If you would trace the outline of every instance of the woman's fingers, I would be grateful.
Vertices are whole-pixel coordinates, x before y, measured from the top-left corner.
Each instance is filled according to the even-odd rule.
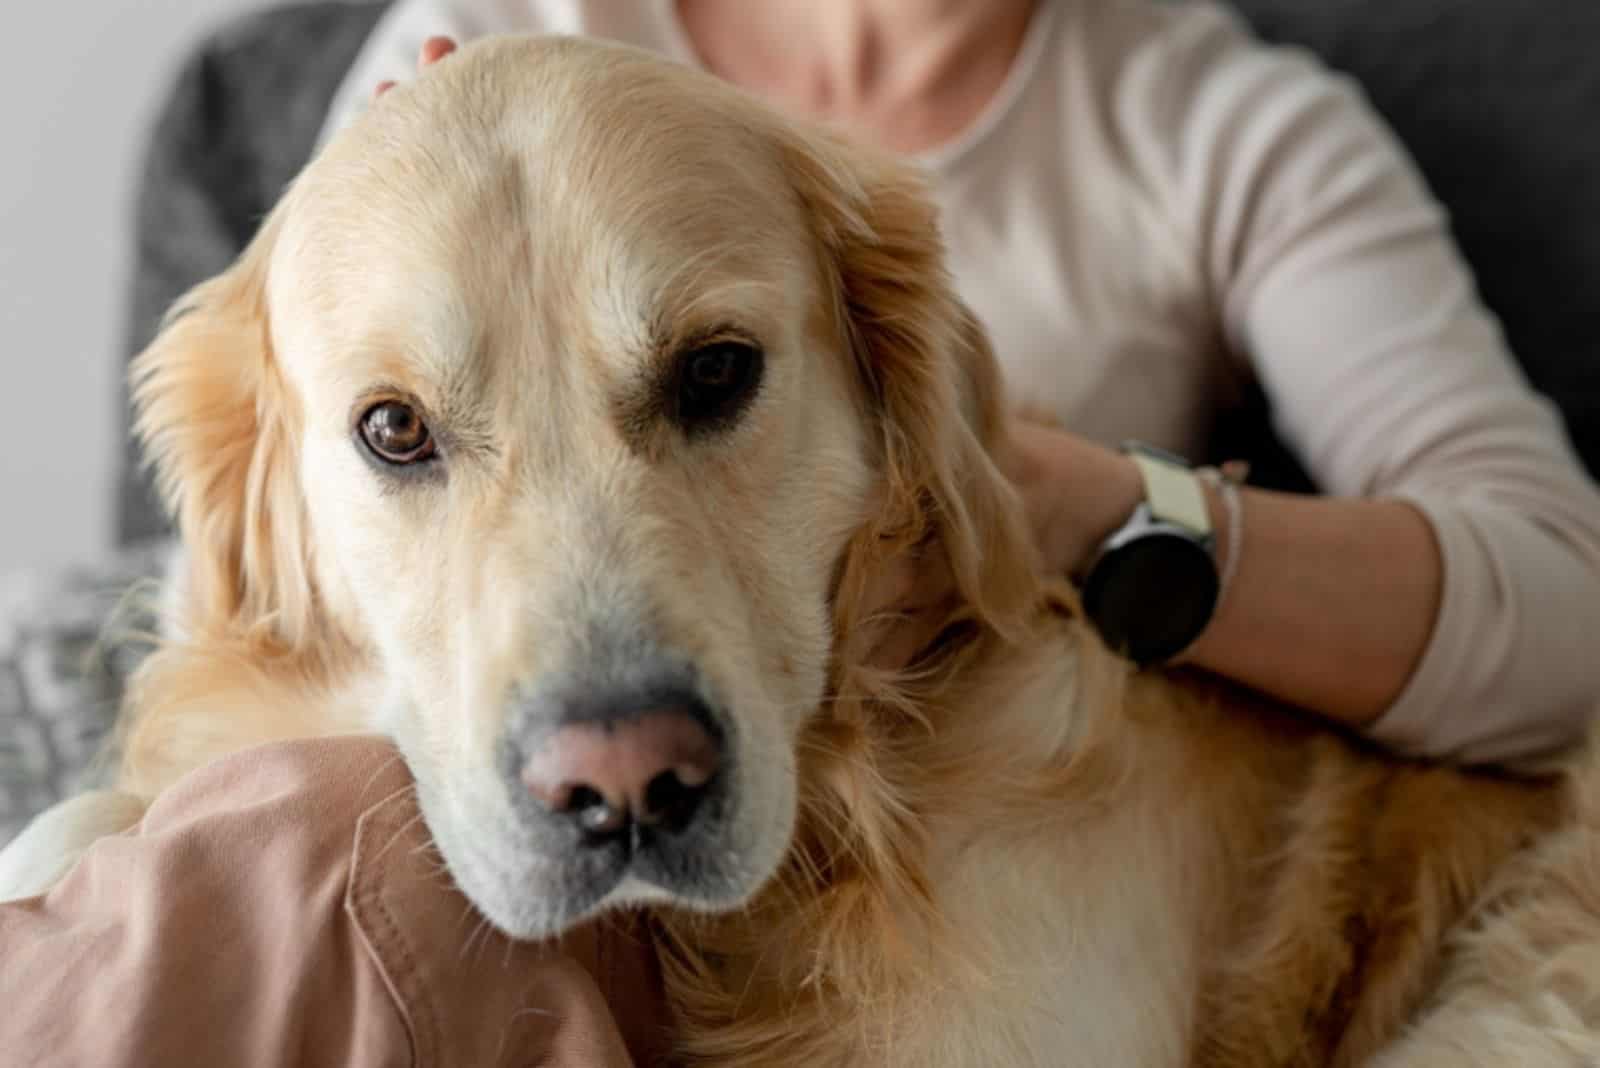
[[[911,667],[941,634],[956,604],[955,599],[949,599],[940,606],[927,608],[907,616],[887,628],[866,654],[865,662],[879,669],[890,671],[901,671]]]
[[[447,36],[432,36],[424,42],[419,52],[417,67],[419,73],[457,50],[459,46],[454,39]],[[379,98],[398,84],[395,80],[384,80],[377,85],[374,92],[374,99]]]
[[[864,590],[863,607],[870,630],[866,637],[866,661],[879,669],[899,670],[908,666],[942,631],[957,603],[954,581],[941,551],[918,546],[884,560]]]
[[[458,46],[454,39],[446,36],[435,36],[427,39],[422,46],[419,57],[418,70],[420,71],[456,51]]]

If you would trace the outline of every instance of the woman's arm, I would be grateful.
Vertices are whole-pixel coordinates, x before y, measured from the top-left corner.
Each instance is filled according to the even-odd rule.
[[[1236,581],[1208,631],[1192,651],[1193,661],[1288,700],[1360,726],[1395,747],[1471,761],[1519,759],[1579,737],[1600,701],[1600,494],[1579,468],[1553,407],[1526,386],[1449,235],[1446,218],[1399,146],[1355,89],[1296,52],[1264,48],[1216,7],[1129,5],[1150,22],[1116,90],[1134,165],[1161,179],[1178,221],[1194,242],[1221,329],[1269,395],[1279,431],[1331,497],[1310,499],[1246,491]],[[1057,442],[1053,465],[1064,480],[1073,449]]]
[[[99,840],[47,895],[0,905],[0,1059],[9,1064],[353,1066],[411,1064],[610,1066],[657,1063],[663,1031],[652,952],[635,932],[603,922],[573,931],[558,944],[511,941],[489,929],[440,868],[415,800],[415,785],[393,744],[373,736],[293,741],[251,749],[197,770],[155,800],[136,829]]]
[[[1231,585],[1212,622],[1185,659],[1275,695],[1298,698],[1298,703],[1352,726],[1368,729],[1399,698],[1425,652],[1438,614],[1444,566],[1427,519],[1404,501],[1313,498],[1248,490],[1242,499],[1240,529],[1225,531],[1224,551],[1238,554],[1239,563]],[[1226,528],[1213,492],[1213,521]]]
[[[1210,502],[1220,559],[1238,556],[1238,565],[1214,619],[1184,659],[1262,691],[1357,727],[1369,726],[1400,694],[1427,644],[1437,610],[1443,567],[1424,515],[1404,502],[1304,497],[1247,489],[1241,491],[1241,527],[1234,529],[1214,490]],[[1011,474],[1033,506],[1046,560],[1072,574],[1085,570],[1101,541],[1120,526],[1143,496],[1140,477],[1131,460],[1076,436],[1033,425],[1013,428],[1017,457],[1011,463]]]

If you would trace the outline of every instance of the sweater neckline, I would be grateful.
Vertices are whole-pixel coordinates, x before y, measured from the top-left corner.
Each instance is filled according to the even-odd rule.
[[[1055,0],[1038,0],[1031,14],[1018,52],[999,87],[971,122],[953,136],[930,148],[907,156],[927,169],[937,171],[950,169],[978,148],[1015,109],[1034,77],[1054,25],[1059,5]],[[666,37],[667,53],[670,58],[701,70],[706,68],[697,48],[682,21],[676,0],[655,0],[656,15]]]

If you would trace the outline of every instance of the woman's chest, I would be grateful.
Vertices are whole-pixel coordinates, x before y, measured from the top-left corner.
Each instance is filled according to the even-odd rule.
[[[1110,445],[1132,437],[1194,455],[1206,445],[1215,413],[1236,397],[1244,367],[1225,355],[1216,315],[1192,250],[1146,199],[1103,178],[1074,187],[1058,167],[1037,160],[987,176],[936,184],[950,266],[960,292],[986,326],[1002,366],[1012,407],[1057,421],[1067,429]]]

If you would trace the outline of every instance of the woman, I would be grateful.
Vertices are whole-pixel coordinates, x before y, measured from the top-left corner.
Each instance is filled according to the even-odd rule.
[[[614,38],[702,66],[794,115],[823,120],[921,161],[940,200],[953,269],[963,294],[991,331],[1012,392],[1071,432],[1017,422],[1015,478],[1029,502],[1046,559],[1064,573],[1092,573],[1102,543],[1125,528],[1146,490],[1139,465],[1107,446],[1130,437],[1197,457],[1216,421],[1253,381],[1270,397],[1280,432],[1328,497],[1291,496],[1212,483],[1204,490],[1224,591],[1180,658],[1351,726],[1398,750],[1472,762],[1524,762],[1575,740],[1600,702],[1600,677],[1585,644],[1600,628],[1600,495],[1579,468],[1552,406],[1527,388],[1417,172],[1356,90],[1297,53],[1263,47],[1217,5],[1146,0],[773,0],[399,0],[375,30],[334,103],[329,132],[347,122],[373,91],[450,52],[456,39],[503,32],[586,33]],[[1147,620],[1172,607],[1144,593]]]

